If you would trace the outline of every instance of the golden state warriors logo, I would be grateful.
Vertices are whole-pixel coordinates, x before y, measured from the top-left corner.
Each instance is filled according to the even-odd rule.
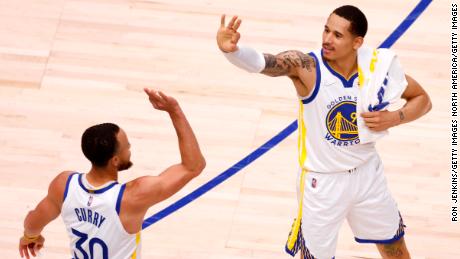
[[[330,142],[335,145],[340,146],[350,146],[359,143],[357,121],[356,106],[356,102],[351,100],[347,101],[335,102],[334,106],[330,105],[330,110],[327,115],[326,121],[326,125],[328,132],[325,138]]]

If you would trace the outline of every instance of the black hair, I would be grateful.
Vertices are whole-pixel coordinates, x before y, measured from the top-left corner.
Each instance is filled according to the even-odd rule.
[[[103,123],[96,125],[92,126],[85,130],[82,136],[81,143],[82,150],[85,156],[94,166],[99,167],[105,167],[110,159],[114,156],[118,148],[119,144],[117,140],[117,135],[120,129],[118,125],[111,123]]]
[[[366,35],[368,27],[368,23],[366,17],[362,11],[358,8],[354,6],[349,5],[345,5],[340,7],[339,7],[333,11],[333,13],[347,20],[351,23],[349,30],[353,35],[363,37]]]

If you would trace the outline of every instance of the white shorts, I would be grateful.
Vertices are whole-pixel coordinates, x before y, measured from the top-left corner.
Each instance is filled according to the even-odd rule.
[[[395,201],[390,194],[383,171],[383,165],[377,154],[369,160],[369,161],[355,169],[343,172],[333,173],[325,173],[307,172],[305,179],[305,190],[303,200],[303,213],[300,233],[302,237],[297,240],[305,242],[298,246],[304,250],[304,258],[329,259],[334,257],[337,243],[338,235],[343,219],[347,220],[355,236],[356,241],[362,243],[378,243],[383,244],[395,242],[404,235],[404,226]],[[300,177],[299,173],[297,191],[299,195]]]

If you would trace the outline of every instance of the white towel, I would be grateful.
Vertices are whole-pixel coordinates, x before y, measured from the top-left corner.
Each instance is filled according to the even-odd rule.
[[[400,63],[396,55],[392,50],[382,48],[378,49],[374,49],[367,47],[361,47],[358,51],[358,67],[360,92],[357,99],[357,121],[360,143],[363,144],[373,142],[388,134],[388,130],[378,132],[370,130],[365,124],[363,119],[360,114],[365,112],[386,110],[389,105],[399,100],[407,85],[405,74]]]

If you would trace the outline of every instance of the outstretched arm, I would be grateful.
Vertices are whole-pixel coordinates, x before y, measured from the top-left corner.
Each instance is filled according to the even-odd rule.
[[[419,118],[431,110],[432,106],[430,98],[426,92],[417,81],[408,75],[405,76],[408,83],[407,87],[402,96],[407,102],[401,109],[394,111],[382,111],[361,113],[367,127],[375,131],[382,131],[394,126],[410,122]]]
[[[138,178],[128,184],[126,190],[130,192],[130,196],[135,202],[133,210],[143,213],[151,206],[171,196],[178,191],[192,179],[200,174],[203,170],[205,166],[205,160],[200,150],[198,142],[188,121],[178,103],[174,98],[167,96],[161,92],[148,89],[144,89],[150,101],[155,109],[166,111],[170,117],[177,134],[180,152],[181,162],[171,166],[164,171],[158,176],[146,176]]]
[[[50,183],[47,196],[39,203],[35,209],[29,212],[24,221],[24,236],[20,238],[19,246],[19,250],[21,257],[29,258],[29,252],[33,257],[43,247],[44,239],[41,235],[41,233],[44,227],[58,216],[61,212],[65,186],[68,178],[71,172],[64,172],[60,174]]]
[[[225,25],[225,14],[221,18],[221,23],[216,37],[218,46],[228,60],[236,66],[248,72],[259,73],[274,77],[283,76],[288,76],[293,82],[296,88],[298,95],[303,97],[308,96],[313,87],[316,76],[314,72],[315,62],[312,57],[300,51],[292,50],[282,52],[276,55],[270,54],[263,54],[252,48],[244,46],[238,46],[238,42],[240,38],[240,34],[238,30],[241,24],[241,20],[235,15],[227,25]]]

